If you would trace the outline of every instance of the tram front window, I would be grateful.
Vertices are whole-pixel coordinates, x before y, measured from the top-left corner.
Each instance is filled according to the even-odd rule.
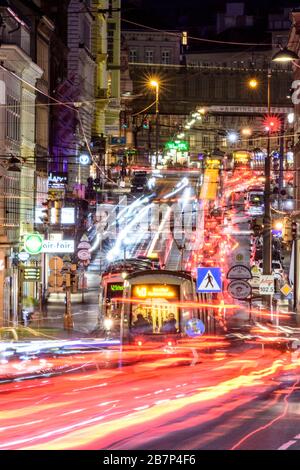
[[[124,283],[122,282],[110,282],[112,283],[107,283],[106,296],[106,315],[110,316],[113,315],[119,315],[121,310],[122,305],[122,301],[117,301],[114,299],[118,298],[122,298],[124,287]]]
[[[132,289],[132,296],[135,301],[131,307],[131,319],[130,326],[133,333],[140,334],[174,334],[180,331],[179,311],[179,307],[173,303],[179,300],[179,287],[175,285],[135,285]]]

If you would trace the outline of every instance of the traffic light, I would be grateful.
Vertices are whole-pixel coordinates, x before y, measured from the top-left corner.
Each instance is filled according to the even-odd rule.
[[[291,242],[293,238],[292,231],[292,224],[290,219],[289,218],[285,218],[284,221],[283,239],[283,241],[287,243],[287,242]]]
[[[258,236],[262,235],[263,227],[259,220],[257,219],[252,219],[251,223],[250,221],[250,226],[253,231],[253,235],[256,237],[260,237]]]
[[[41,212],[42,214],[40,217],[41,220],[44,225],[47,226],[50,224],[51,218],[51,213],[52,201],[48,199],[49,200],[47,200],[43,202],[42,203],[43,208]]]
[[[292,238],[295,240],[297,237],[297,222],[293,221],[291,225]]]
[[[128,124],[127,115],[125,111],[121,111],[120,114],[120,126],[122,129],[126,129],[128,128]]]
[[[143,125],[142,123],[143,129],[149,129],[149,120],[145,118],[143,121]]]
[[[61,212],[62,204],[62,200],[55,200],[54,203],[55,212],[54,217],[54,222],[55,224],[59,224],[61,219]]]

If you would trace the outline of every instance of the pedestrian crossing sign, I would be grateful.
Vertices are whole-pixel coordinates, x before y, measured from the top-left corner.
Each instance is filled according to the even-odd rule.
[[[197,280],[196,289],[198,293],[217,293],[222,292],[222,275],[220,267],[201,267],[197,269]]]

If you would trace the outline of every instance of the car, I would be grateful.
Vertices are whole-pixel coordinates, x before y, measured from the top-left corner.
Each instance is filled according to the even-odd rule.
[[[280,261],[274,260],[276,261],[272,261],[272,270],[275,276],[275,278],[279,279],[279,280],[283,278],[284,276],[284,271],[282,265]]]
[[[280,250],[274,250],[273,248],[272,253],[272,257],[274,261],[281,261],[282,259],[281,253]]]
[[[272,273],[274,276],[274,278],[280,280],[284,278],[284,271],[281,262],[276,260],[273,260],[272,263]],[[260,261],[258,267],[261,273],[263,273],[263,261]]]
[[[147,186],[147,182],[148,180],[146,171],[136,171],[133,176],[131,182],[131,192],[142,192],[148,189]]]

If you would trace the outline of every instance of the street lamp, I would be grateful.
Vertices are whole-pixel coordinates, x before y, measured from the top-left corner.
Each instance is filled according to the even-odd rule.
[[[156,148],[155,167],[156,167],[158,162],[159,144],[159,81],[155,79],[151,79],[149,83],[150,86],[155,88],[155,102],[156,122]]]
[[[293,51],[288,49],[289,48],[283,47],[285,48],[281,48],[272,58],[272,61],[277,62],[291,62],[289,61],[299,60],[299,58],[297,54]]]
[[[258,84],[258,82],[256,78],[251,78],[248,82],[249,87],[253,89],[257,88]]]
[[[242,128],[241,131],[242,135],[246,137],[250,137],[252,135],[252,131],[251,128],[245,127],[246,128]]]
[[[230,131],[229,133],[228,131],[227,137],[228,141],[232,144],[236,143],[238,141],[239,137],[238,133],[234,131]]]
[[[271,215],[271,163],[270,140],[270,135],[273,130],[271,125],[266,128],[268,134],[267,141],[267,153],[265,159],[265,176],[264,199],[264,206],[265,204],[264,212],[263,245],[263,275],[270,275],[272,272],[272,238]],[[290,62],[299,59],[296,53],[285,48],[283,48],[272,57],[272,61],[279,62]],[[267,77],[267,119],[271,119],[271,69],[269,67]],[[255,80],[256,79],[252,79],[253,85]],[[250,81],[249,86],[251,87]]]

